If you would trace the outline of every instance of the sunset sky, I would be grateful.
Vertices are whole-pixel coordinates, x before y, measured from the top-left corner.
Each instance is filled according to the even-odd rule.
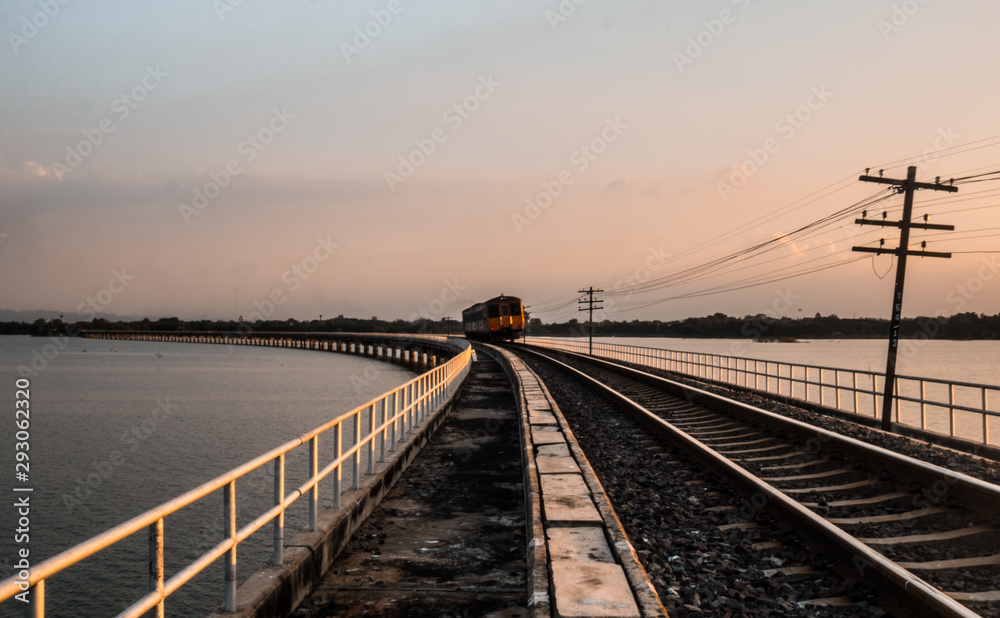
[[[714,313],[888,317],[894,258],[850,253],[851,245],[897,244],[896,230],[854,225],[851,209],[885,188],[856,180],[867,166],[899,179],[912,163],[926,182],[1000,170],[999,4],[993,1],[841,0],[834,2],[715,0],[710,2],[577,0],[480,3],[449,1],[135,1],[7,0],[0,7],[0,266],[0,309],[61,311],[84,320],[96,313],[228,319],[257,312],[271,318],[459,316],[462,308],[502,292],[519,296],[546,322],[577,317],[577,290],[593,285],[607,290],[608,319],[677,319]],[[956,226],[955,233],[913,232],[934,251],[971,251],[948,259],[910,258],[904,315],[998,312],[1000,303],[1000,198],[1000,182],[961,183],[959,193],[920,191],[913,214]],[[774,239],[771,252],[727,262],[718,271],[687,270]],[[893,195],[870,212],[899,219],[903,197]],[[828,225],[797,237],[782,236],[837,213]],[[660,277],[668,284],[641,293],[626,287]]]

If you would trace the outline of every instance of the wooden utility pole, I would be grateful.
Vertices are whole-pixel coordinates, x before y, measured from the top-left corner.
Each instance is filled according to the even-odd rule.
[[[593,313],[594,309],[601,309],[604,307],[594,305],[602,301],[594,299],[594,294],[603,292],[603,289],[595,289],[591,287],[588,289],[578,291],[581,293],[588,294],[588,300],[580,299],[578,303],[588,305],[588,307],[580,307],[577,311],[589,311],[588,325],[589,341],[589,354],[593,355],[592,349],[593,341]]]
[[[930,224],[926,223],[912,223],[913,196],[916,189],[926,189],[951,192],[957,192],[959,188],[949,185],[942,185],[939,181],[934,183],[920,183],[915,180],[916,166],[909,166],[906,180],[882,178],[881,174],[877,177],[866,175],[859,176],[861,181],[895,185],[899,187],[898,191],[904,193],[904,207],[901,221],[885,221],[885,212],[881,221],[870,220],[864,217],[856,220],[857,224],[900,228],[900,241],[897,249],[886,249],[882,247],[853,247],[853,251],[879,254],[888,253],[898,257],[893,297],[886,370],[883,394],[881,426],[884,430],[891,430],[891,411],[895,384],[898,344],[907,256],[911,255],[924,257],[951,258],[950,253],[909,250],[909,232],[911,228],[930,230],[954,230],[954,226]]]

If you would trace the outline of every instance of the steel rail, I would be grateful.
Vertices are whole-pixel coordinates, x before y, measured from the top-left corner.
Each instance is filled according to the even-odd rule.
[[[633,411],[641,421],[662,437],[681,447],[717,474],[755,498],[755,508],[775,514],[782,521],[791,522],[797,531],[809,531],[808,540],[818,544],[839,563],[841,574],[850,579],[863,579],[887,606],[897,608],[910,616],[937,616],[957,618],[973,618],[978,615],[792,499],[776,488],[752,474],[624,395],[573,367],[538,351],[518,349],[544,357]],[[643,374],[683,391],[712,401],[727,400],[711,393],[655,376]],[[582,355],[574,355],[590,363],[605,365],[610,363]],[[737,405],[768,415],[772,414],[745,404]],[[641,373],[636,370],[614,365],[631,372]]]
[[[970,510],[976,510],[975,505],[1000,504],[1000,487],[965,474],[912,458],[848,436],[815,426],[685,384],[615,363],[578,354],[573,355],[580,360],[680,394],[691,402],[741,416],[750,421],[770,428],[780,433],[793,434],[804,441],[815,440],[819,448],[837,452],[846,457],[864,460],[869,463],[875,463],[883,470],[896,472],[904,468],[912,478],[928,487],[937,481],[948,482],[949,493],[968,503]],[[993,512],[983,512],[988,518]]]

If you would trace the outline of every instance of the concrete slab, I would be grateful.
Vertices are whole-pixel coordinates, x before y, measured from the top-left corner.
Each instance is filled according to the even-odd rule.
[[[541,427],[539,428],[533,428],[533,433],[550,433],[562,435],[562,430],[558,427]]]
[[[603,527],[572,527],[570,528],[549,528],[546,532],[551,560],[556,561],[565,560],[581,562],[615,563],[613,555],[605,537]]]
[[[548,444],[566,444],[565,437],[557,427],[540,425],[531,429],[531,442],[536,446]]]
[[[568,616],[639,617],[640,614],[623,571],[617,564],[591,563],[568,561],[558,561],[551,564],[555,594],[555,615],[561,617]]]
[[[570,453],[567,444],[536,445],[537,457],[569,457]]]
[[[543,495],[549,496],[564,495],[590,495],[590,492],[581,474],[548,474],[540,476]]]
[[[552,412],[531,412],[529,416],[529,423],[532,425],[545,425],[554,426],[558,425],[558,421]]]
[[[546,496],[543,492],[543,514],[549,526],[555,523],[569,523],[578,524],[585,523],[599,525],[603,525],[603,520],[589,495],[554,495]]]
[[[572,457],[547,457],[535,459],[539,474],[555,474],[578,473],[580,469]]]

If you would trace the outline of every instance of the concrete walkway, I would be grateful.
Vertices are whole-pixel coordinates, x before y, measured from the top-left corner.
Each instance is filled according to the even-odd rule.
[[[292,615],[297,618],[339,616],[527,616],[526,523],[518,414],[508,378],[496,362],[481,353],[456,407],[389,494],[353,538],[314,591]]]

